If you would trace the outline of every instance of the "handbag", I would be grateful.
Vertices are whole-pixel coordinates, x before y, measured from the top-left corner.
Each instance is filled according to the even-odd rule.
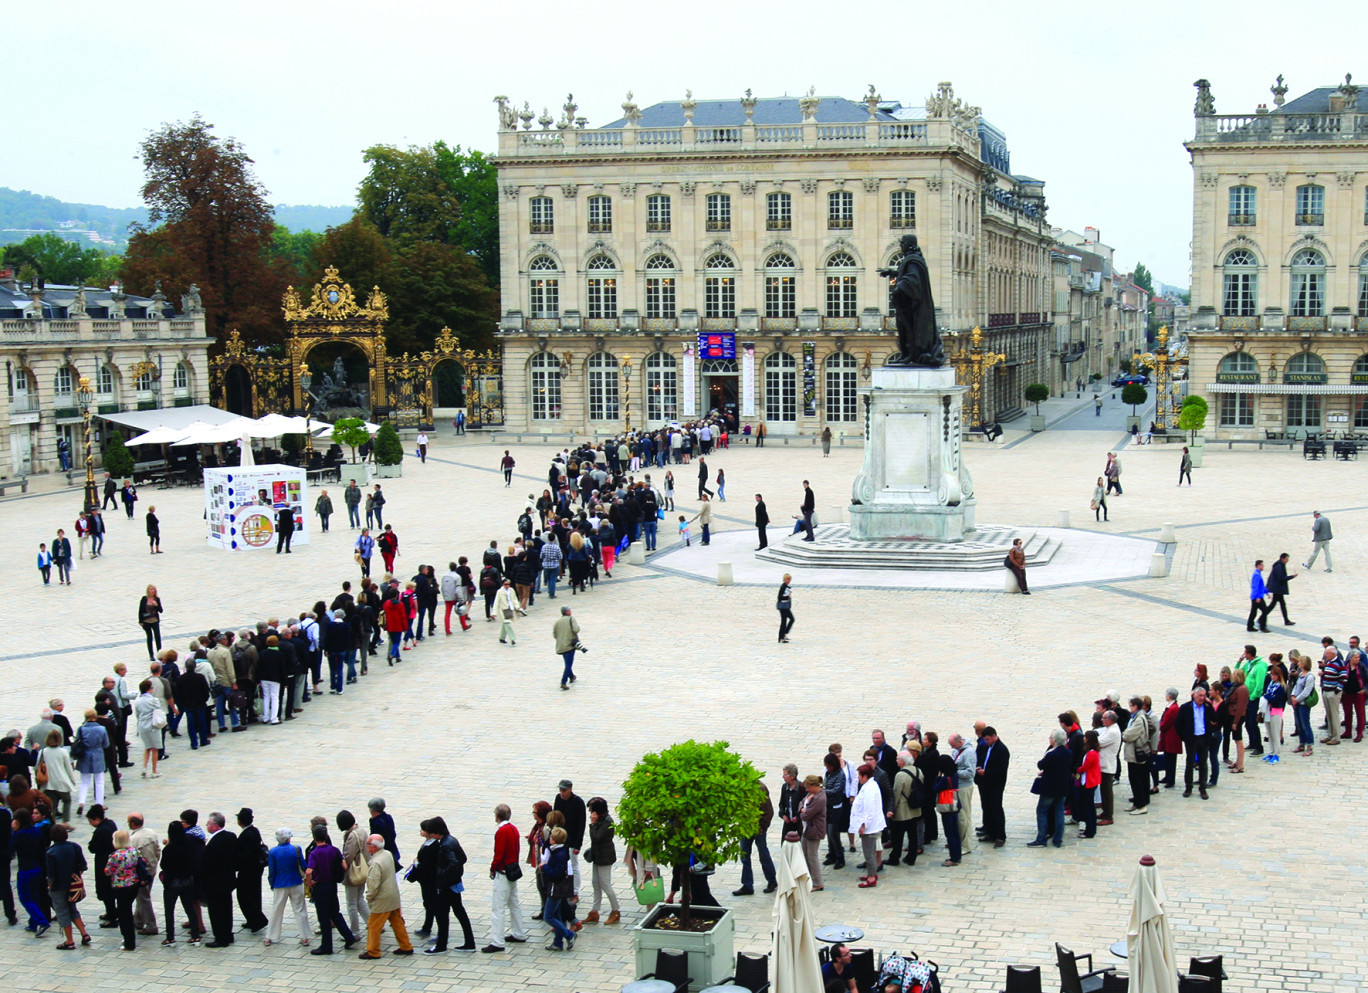
[[[664,881],[662,877],[656,876],[646,880],[639,886],[633,886],[635,896],[639,904],[647,907],[663,902],[665,895]]]
[[[1307,707],[1314,708],[1319,702],[1320,698],[1317,689],[1313,686],[1310,693],[1304,702]]]
[[[568,874],[565,876],[551,881],[550,896],[556,899],[568,899],[574,895],[574,881],[572,876]]]
[[[49,777],[45,761],[40,761],[36,769],[35,780],[36,785],[40,787],[45,786],[49,781]]]
[[[363,558],[360,552],[356,551],[354,554],[354,560],[359,564],[363,563]]]
[[[363,884],[367,881],[368,871],[368,865],[364,849],[363,847],[358,853],[357,860],[349,866],[346,872],[346,883],[354,886]]]
[[[504,621],[512,621],[514,617],[514,611],[511,609],[506,607],[501,609],[501,616]]]
[[[952,790],[943,790],[937,795],[936,810],[939,813],[946,814],[958,812],[959,806],[956,791]]]
[[[73,904],[78,903],[85,898],[86,892],[82,878],[79,873],[73,873],[72,880],[72,885],[68,897],[68,901]]]
[[[168,725],[166,713],[159,708],[153,711],[151,720],[151,724],[154,729],[165,729]]]
[[[523,871],[520,864],[516,863],[507,864],[501,871],[511,884],[523,878]]]
[[[1095,499],[1090,501],[1090,509],[1094,511],[1098,510],[1098,503]]]
[[[1031,784],[1030,791],[1033,795],[1040,795],[1042,791],[1042,779],[1039,777],[1033,779]]]

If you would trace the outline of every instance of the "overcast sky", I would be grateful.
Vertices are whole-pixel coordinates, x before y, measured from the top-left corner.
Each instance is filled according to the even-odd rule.
[[[884,98],[920,105],[942,79],[1007,135],[1014,171],[1045,180],[1051,223],[1069,228],[1098,227],[1124,270],[1143,260],[1163,282],[1188,285],[1192,172],[1182,142],[1192,134],[1193,80],[1210,78],[1218,113],[1252,113],[1279,72],[1287,77],[1290,98],[1356,70],[1354,52],[1368,27],[1368,8],[1340,4],[1318,22],[1315,44],[1298,44],[1284,4],[1244,2],[1094,4],[952,3],[715,2],[475,3],[241,0],[230,5],[134,0],[121,4],[58,0],[44,8],[42,30],[12,24],[5,54],[10,114],[0,142],[0,184],[73,201],[135,207],[142,176],[135,150],[148,131],[199,112],[223,134],[242,141],[274,203],[352,204],[363,169],[361,150],[374,143],[425,144],[438,139],[492,152],[496,143],[496,93],[558,111],[570,91],[592,127],[618,118],[627,89],[641,106],[666,100],[739,98],[748,86],[760,97],[806,92],[859,98],[872,82]]]

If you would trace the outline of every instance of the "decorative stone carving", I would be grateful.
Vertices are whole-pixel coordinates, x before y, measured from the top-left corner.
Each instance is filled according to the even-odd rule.
[[[808,194],[814,194],[817,190],[818,184],[818,180],[814,178],[805,178],[800,180],[800,186],[803,193]]]
[[[1343,189],[1352,189],[1355,183],[1356,173],[1352,171],[1345,170],[1337,173],[1336,177],[1339,187]]]
[[[636,183],[620,183],[618,188],[624,199],[633,199],[635,193]]]
[[[584,130],[587,125],[587,117],[581,116],[575,117],[575,125],[577,130]]]
[[[873,194],[878,192],[881,182],[880,178],[866,178],[862,181],[865,192]]]
[[[802,115],[802,119],[804,123],[816,121],[816,113],[821,101],[815,94],[815,86],[811,86],[807,94],[799,99],[799,104]]]
[[[545,184],[537,184],[535,188],[537,196],[544,196],[546,188]]]
[[[524,131],[531,130],[531,125],[535,115],[530,107],[530,103],[525,101],[523,109],[517,115],[521,121]]]
[[[1210,83],[1206,78],[1196,80],[1193,85],[1197,90],[1197,95],[1194,107],[1194,116],[1212,116],[1216,114]]]
[[[1334,113],[1340,113],[1352,111],[1357,108],[1357,99],[1359,87],[1351,83],[1352,75],[1346,73],[1345,82],[1329,97],[1329,112]]]
[[[1199,183],[1203,189],[1211,189],[1216,187],[1218,181],[1218,177],[1216,173],[1208,171],[1202,171],[1198,177]]]
[[[881,100],[881,96],[877,93],[873,84],[869,84],[868,92],[864,100],[869,114],[868,120],[872,122],[877,120],[878,106]]]
[[[749,196],[755,193],[757,184],[755,180],[742,180],[740,183],[740,192],[744,195]]]
[[[753,115],[758,100],[752,94],[752,90],[747,88],[744,96],[740,101],[742,107],[745,114],[745,123],[749,125],[753,124]]]
[[[542,131],[549,131],[554,121],[549,112],[549,108],[544,107],[542,115],[538,118],[538,122],[541,126]]]
[[[1284,77],[1280,73],[1276,78],[1275,84],[1270,88],[1270,92],[1273,94],[1275,107],[1282,107],[1286,101],[1286,95],[1288,88],[1284,83]]]
[[[686,89],[686,95],[685,100],[681,102],[681,107],[684,117],[686,125],[691,125],[693,120],[697,104],[693,99],[691,90]]]
[[[73,302],[68,311],[68,316],[73,319],[88,317],[87,306],[87,299],[84,285],[80,285],[77,289]],[[197,289],[196,296],[198,296]]]
[[[191,283],[186,294],[182,296],[182,312],[187,315],[196,315],[204,313],[200,291],[196,283]]]
[[[604,184],[600,182],[593,184],[593,189],[596,194],[602,194],[604,190]]]
[[[573,199],[577,196],[578,188],[577,184],[567,183],[561,186],[562,195],[567,199]]]
[[[693,198],[696,188],[696,183],[692,181],[683,181],[679,184],[680,186],[681,194],[686,198]]]
[[[561,118],[557,123],[558,130],[566,130],[572,128],[576,118],[577,106],[574,101],[573,94],[567,94],[566,102],[563,106],[563,114]]]
[[[641,117],[641,111],[637,104],[633,101],[633,95],[632,91],[628,91],[626,95],[626,99],[621,106],[623,111],[625,120],[628,127],[636,127]]]
[[[1285,171],[1270,171],[1268,177],[1270,187],[1274,189],[1283,189],[1286,181],[1287,175]]]
[[[936,93],[926,98],[925,109],[928,118],[935,119],[951,117],[959,101],[954,97],[952,83],[948,81],[943,81],[938,84]]]
[[[958,109],[953,118],[956,125],[965,130],[972,130],[976,127],[982,112],[981,107],[972,105],[962,104]]]
[[[499,130],[504,131],[516,130],[517,120],[517,115],[507,96],[500,95],[493,98],[498,107],[499,121]]]
[[[928,190],[933,193],[939,193],[942,187],[942,181],[940,177],[934,176],[927,178],[926,182]]]

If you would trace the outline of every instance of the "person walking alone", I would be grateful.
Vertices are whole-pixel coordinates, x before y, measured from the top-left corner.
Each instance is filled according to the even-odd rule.
[[[780,616],[778,639],[779,643],[789,643],[788,633],[793,626],[795,620],[792,611],[791,574],[785,573],[778,591],[776,606]]]
[[[561,683],[561,690],[568,690],[569,684],[577,681],[573,669],[574,658],[579,645],[580,628],[577,621],[572,617],[571,607],[566,606],[561,608],[561,616],[552,628],[556,652],[561,655],[564,665]]]
[[[360,514],[360,505],[363,494],[356,482],[353,478],[344,491],[344,502],[348,512],[349,526],[355,529],[359,529],[361,525]]]
[[[1326,563],[1325,573],[1332,573],[1332,560],[1329,548],[1329,543],[1333,537],[1329,519],[1317,511],[1313,511],[1313,551],[1308,561],[1303,564],[1306,569],[1312,568],[1318,556],[1324,551]]]
[[[329,519],[333,512],[333,505],[326,489],[323,489],[315,504],[315,512],[319,516],[321,525],[321,531],[326,533],[329,529]]]
[[[698,500],[703,500],[705,494],[709,497],[715,495],[713,491],[707,487],[709,473],[706,465],[706,461],[701,455],[698,461]]]
[[[813,529],[813,519],[815,512],[815,493],[811,488],[808,480],[803,481],[804,494],[802,506],[802,524],[805,531],[805,537],[801,540],[810,542],[815,540]]]
[[[511,455],[509,450],[505,450],[504,454],[500,462],[500,468],[504,476],[506,488],[511,486],[512,473],[516,463]]]
[[[1188,447],[1184,446],[1182,450],[1182,456],[1180,464],[1180,470],[1178,486],[1181,486],[1185,477],[1189,486],[1191,486],[1191,472],[1193,465],[1190,453]]]
[[[1099,476],[1092,496],[1091,507],[1095,513],[1095,520],[1109,520],[1107,509],[1106,496],[1106,491],[1104,487],[1104,478]]]
[[[1289,553],[1282,553],[1272,567],[1267,584],[1267,592],[1271,597],[1264,612],[1263,629],[1267,631],[1267,616],[1276,607],[1280,606],[1285,626],[1294,626],[1295,622],[1289,620],[1285,596],[1289,593],[1289,583],[1298,574],[1288,574],[1287,564],[1290,557]]]

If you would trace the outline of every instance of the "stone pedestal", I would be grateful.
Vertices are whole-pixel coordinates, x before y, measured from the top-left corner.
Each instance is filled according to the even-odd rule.
[[[865,464],[853,483],[850,516],[850,535],[859,540],[900,539],[951,542],[964,540],[965,532],[974,529],[973,482],[961,456],[961,406],[966,387],[956,385],[952,367],[937,369],[911,368],[882,368],[873,371],[870,387],[860,390],[866,421]]]

